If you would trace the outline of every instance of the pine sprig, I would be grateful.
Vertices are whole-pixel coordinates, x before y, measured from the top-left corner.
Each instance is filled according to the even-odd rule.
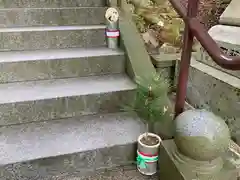
[[[137,86],[136,92],[135,94],[134,101],[130,104],[124,106],[124,110],[127,111],[132,112],[136,112],[138,115],[140,117],[147,122],[149,128],[151,128],[154,123],[160,121],[168,120],[170,119],[165,117],[168,116],[172,116],[172,114],[171,110],[172,110],[170,101],[168,97],[168,91],[169,87],[168,83],[162,76],[158,74],[154,74],[154,75],[146,77],[136,77],[135,82],[136,80]],[[149,129],[150,132],[153,129]]]

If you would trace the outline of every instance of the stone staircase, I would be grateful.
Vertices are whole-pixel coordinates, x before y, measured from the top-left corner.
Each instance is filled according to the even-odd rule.
[[[197,108],[204,108],[209,110],[220,116],[225,119],[231,130],[233,140],[240,145],[240,71],[232,71],[226,70],[220,67],[212,61],[205,51],[201,47],[201,49],[193,58],[191,64],[189,79],[187,96],[188,102],[192,105]],[[240,4],[238,0],[232,0],[230,4],[225,11],[221,17],[220,21],[220,25],[215,26],[210,29],[209,33],[224,51],[230,55],[240,56],[240,20],[238,11],[239,11]]]
[[[125,180],[157,180],[157,177],[145,177],[140,175],[131,164],[135,161],[136,145],[136,140],[139,134],[145,131],[145,126],[136,115],[122,112],[120,105],[131,101],[136,86],[125,73],[125,56],[122,50],[113,50],[106,48],[104,17],[107,3],[103,0],[0,0],[0,35],[1,39],[0,50],[0,118],[0,180],[88,180],[92,179]],[[210,110],[226,119],[232,133],[233,138],[240,145],[240,103],[240,77],[238,72],[226,71],[211,62],[204,52],[202,52],[192,58],[187,96],[189,102],[196,107]],[[226,49],[234,49],[234,54],[239,52],[238,44],[240,44],[238,37],[240,28],[226,25],[219,25],[210,30],[210,34]],[[160,62],[158,70],[163,72],[171,80],[173,76],[175,61],[171,59]],[[109,168],[112,171],[104,171]]]
[[[64,180],[83,179],[94,172],[102,169],[131,164],[135,159],[135,143],[139,134],[145,131],[145,126],[136,115],[120,111],[119,105],[132,101],[135,85],[125,73],[125,56],[121,50],[113,50],[106,48],[105,35],[104,16],[106,3],[102,0],[63,0],[59,1],[53,0],[0,0],[0,8],[0,35],[1,39],[0,48],[0,148],[0,180],[41,180],[60,179]],[[124,170],[124,173],[112,174],[110,178],[134,179],[135,170]],[[100,179],[104,175],[100,175],[95,178]]]

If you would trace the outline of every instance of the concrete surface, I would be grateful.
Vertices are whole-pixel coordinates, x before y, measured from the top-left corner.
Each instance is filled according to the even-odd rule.
[[[64,119],[46,122],[38,122],[18,125],[5,127],[0,128],[1,133],[0,138],[1,145],[0,160],[0,179],[5,180],[9,179],[14,180],[36,179],[40,180],[42,178],[67,173],[80,173],[79,175],[83,176],[100,168],[109,168],[117,166],[130,164],[135,161],[136,154],[135,143],[138,136],[145,131],[145,126],[136,115],[127,113],[118,113],[114,114],[103,114],[86,116],[82,116],[78,118]]]
[[[113,50],[103,47],[99,47],[97,48],[79,48],[57,49],[40,50],[32,51],[17,51],[1,52],[0,67],[0,82],[2,83],[22,81],[37,80],[50,79],[63,78],[98,75],[121,73],[125,72],[125,59],[124,52],[119,50]]]
[[[8,27],[31,26],[46,26],[55,25],[53,26],[62,25],[96,25],[105,23],[105,16],[104,16],[106,8],[102,7],[67,7],[69,8],[63,7],[65,8],[18,8],[0,9],[0,27]]]
[[[0,51],[34,50],[45,49],[71,48],[93,47],[102,46],[106,45],[105,38],[105,25],[87,25],[85,26],[54,26],[32,27],[5,28],[0,28],[0,40],[1,42],[0,47]]]
[[[23,123],[35,121],[47,120],[71,117],[80,115],[93,114],[101,112],[115,112],[120,110],[122,105],[130,102],[134,97],[134,90],[136,87],[134,83],[125,75],[115,74],[117,75],[94,76],[78,78],[73,78],[54,80],[50,80],[27,82],[3,84],[0,85],[0,125],[5,125]]]
[[[221,16],[220,18],[220,22],[221,24],[225,24],[235,26],[240,26],[240,12],[239,14],[240,6],[240,1],[238,0],[231,0],[230,4],[228,6]]]

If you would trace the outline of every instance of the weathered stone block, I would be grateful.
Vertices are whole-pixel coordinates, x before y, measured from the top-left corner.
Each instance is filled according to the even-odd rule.
[[[239,14],[240,6],[240,1],[238,0],[231,0],[230,4],[228,6],[221,16],[220,19],[220,23],[225,24],[236,26],[240,26],[240,12]]]
[[[173,81],[173,77],[174,73],[173,74],[174,70],[174,67],[170,67],[166,68],[159,68],[155,69],[157,70],[157,74],[158,73],[168,82],[170,83],[168,84],[172,85]]]
[[[155,55],[151,55],[152,62],[155,67],[157,72],[161,74],[163,78],[165,78],[167,82],[168,82],[171,87],[173,86],[174,75],[176,62],[179,57],[179,54],[168,54],[160,53],[162,54]]]
[[[216,41],[223,51],[224,52],[228,55],[233,56],[240,56],[240,35],[239,37],[240,31],[240,27],[236,27],[220,25],[219,25],[212,27],[209,31],[209,33],[214,40]],[[233,71],[222,68],[213,61],[212,59],[204,49],[204,48],[200,46],[199,49],[199,50],[196,54],[196,60],[197,60],[206,64],[222,71],[240,78],[240,72],[238,71]]]

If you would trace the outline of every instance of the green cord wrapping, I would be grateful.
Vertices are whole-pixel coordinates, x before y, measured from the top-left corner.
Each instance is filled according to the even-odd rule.
[[[138,167],[142,169],[146,169],[147,167],[147,162],[154,162],[158,161],[158,156],[156,156],[150,157],[141,155],[138,151],[137,153],[138,154],[137,159],[137,163]]]

